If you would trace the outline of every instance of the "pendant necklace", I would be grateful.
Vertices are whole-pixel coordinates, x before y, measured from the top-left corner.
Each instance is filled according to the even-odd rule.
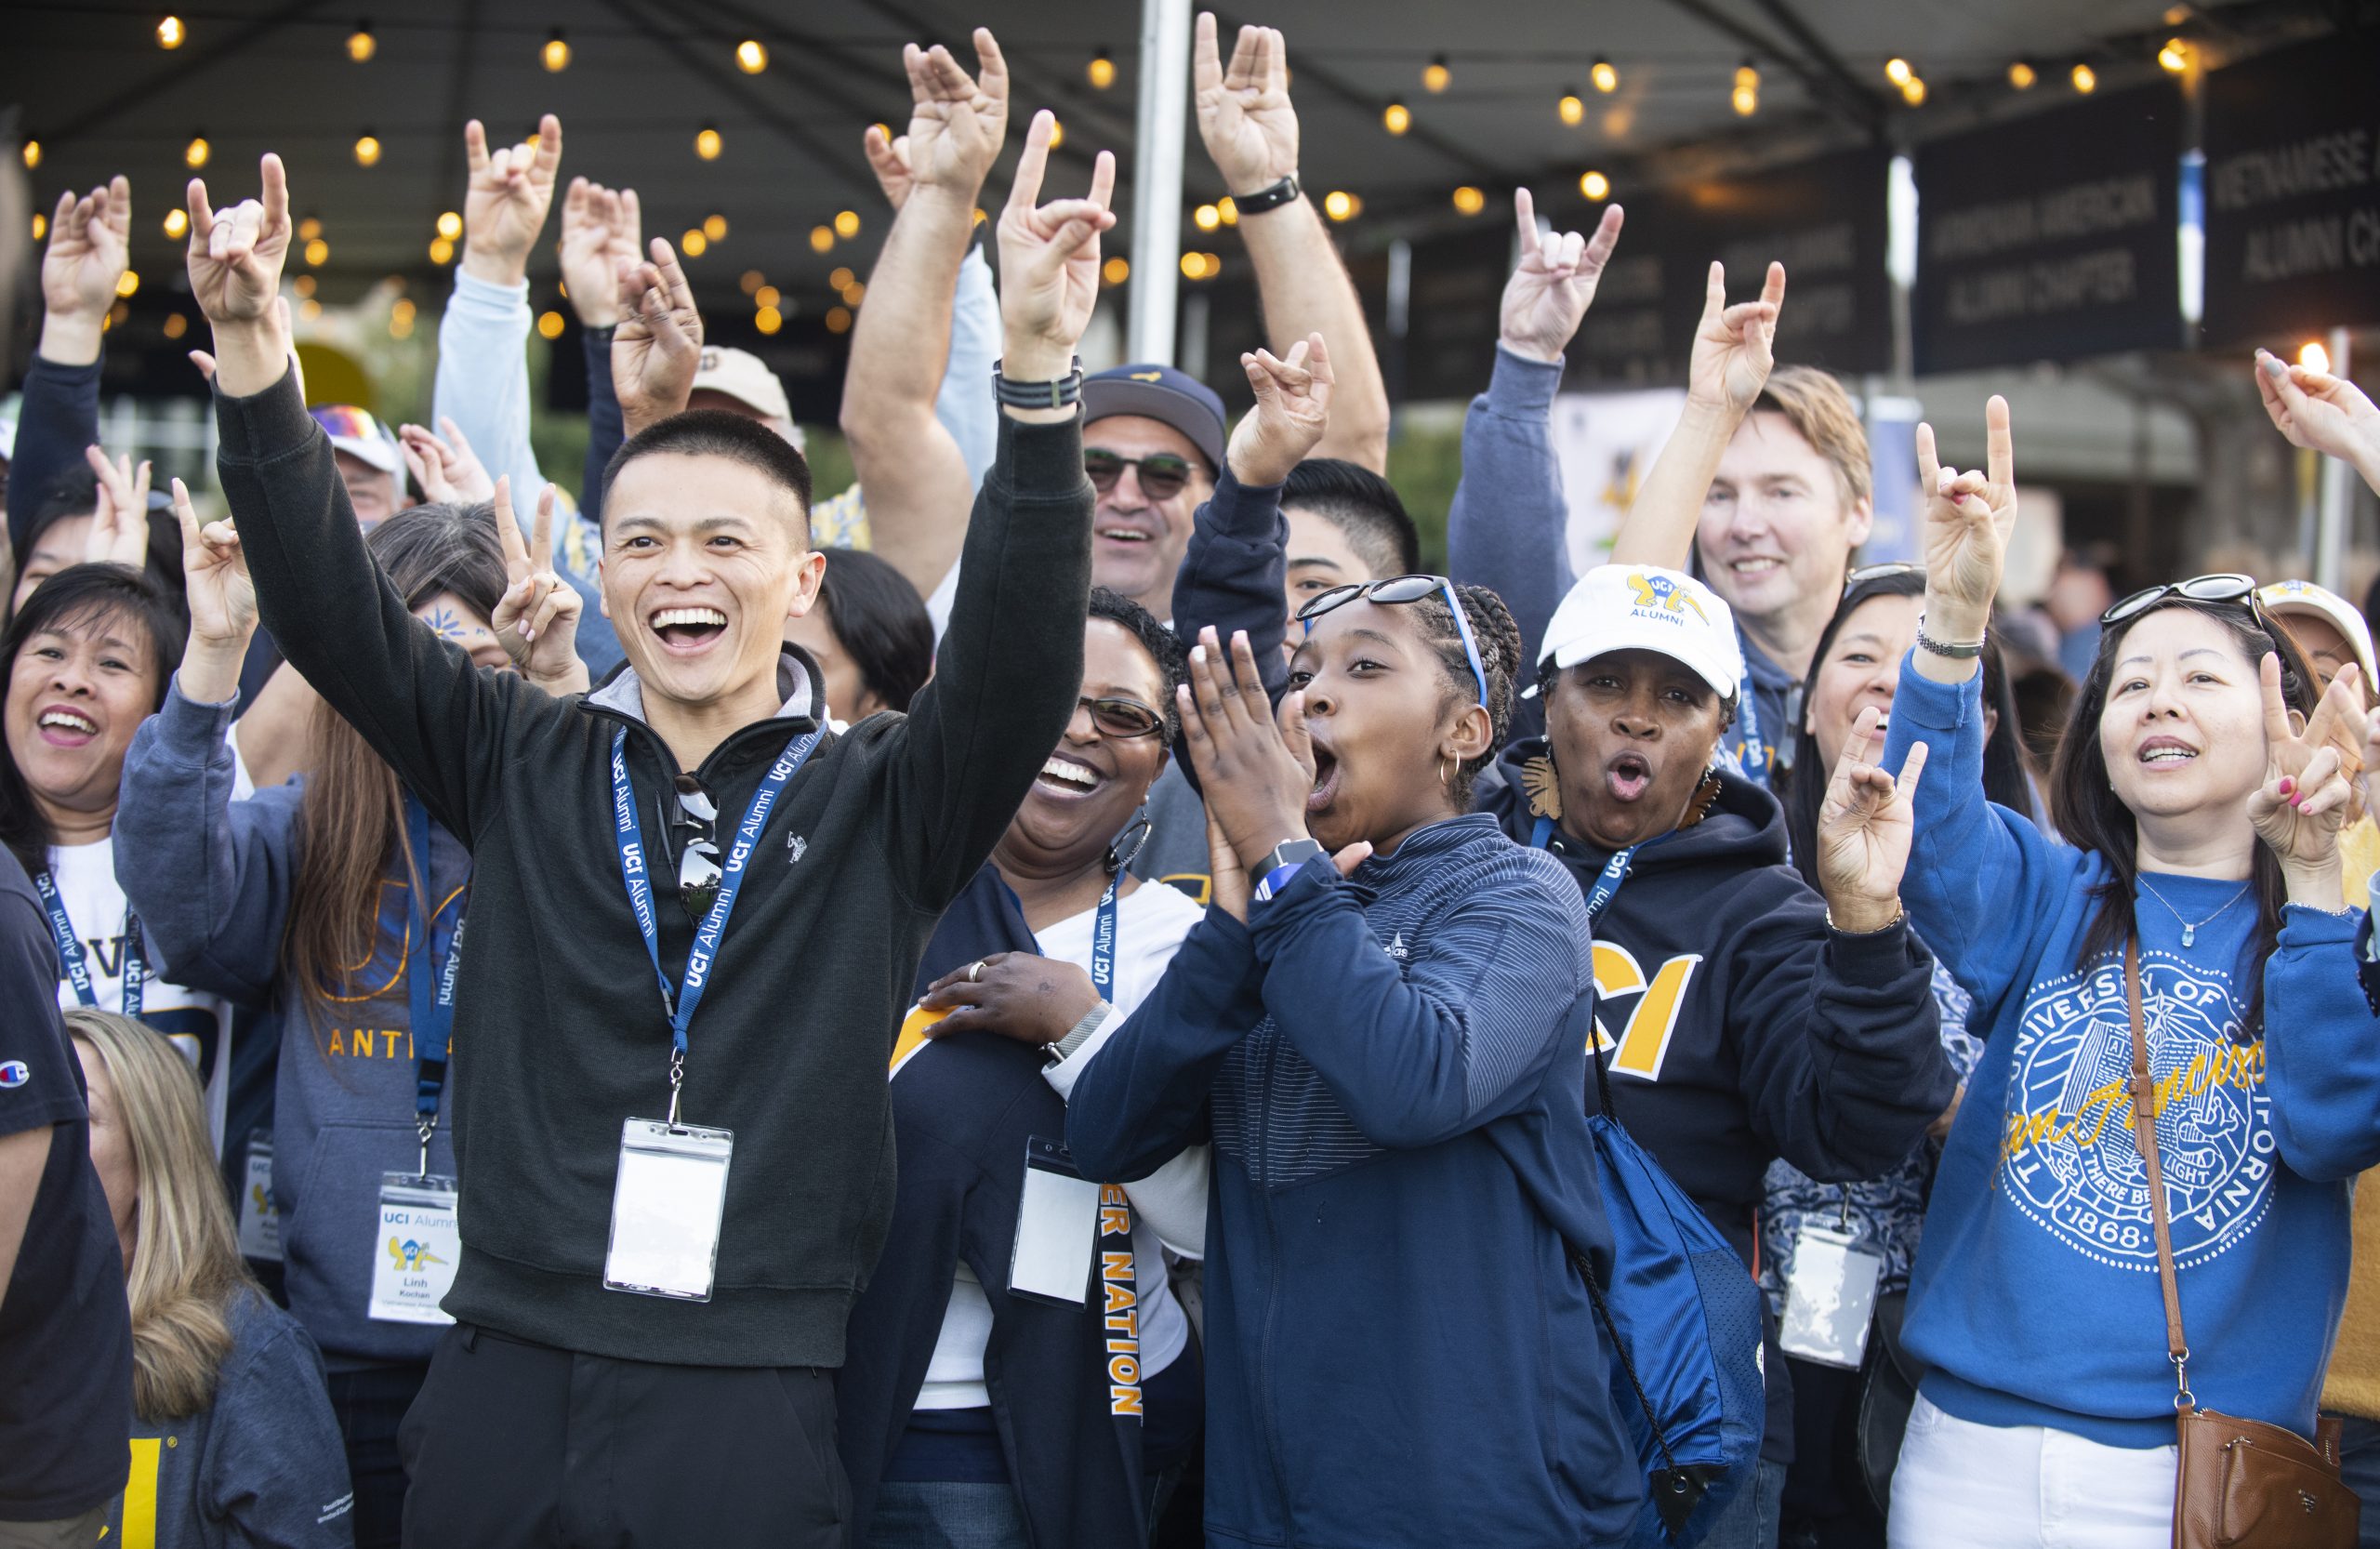
[[[2182,944],[2185,948],[2193,947],[2197,930],[2210,923],[2240,901],[2251,884],[2244,881],[2239,889],[2216,909],[2196,922],[2188,921],[2141,873],[2136,880],[2182,924]]]

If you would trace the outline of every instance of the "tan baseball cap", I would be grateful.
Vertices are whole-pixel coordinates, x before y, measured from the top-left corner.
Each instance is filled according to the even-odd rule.
[[[787,395],[779,377],[755,355],[736,348],[707,345],[702,351],[698,370],[692,385],[693,392],[713,391],[733,399],[766,418],[790,423],[792,419]]]

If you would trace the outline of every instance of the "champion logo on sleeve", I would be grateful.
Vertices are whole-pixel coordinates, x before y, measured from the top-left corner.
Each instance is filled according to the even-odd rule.
[[[31,1079],[32,1071],[24,1061],[11,1060],[0,1063],[0,1089],[15,1089],[24,1086]]]

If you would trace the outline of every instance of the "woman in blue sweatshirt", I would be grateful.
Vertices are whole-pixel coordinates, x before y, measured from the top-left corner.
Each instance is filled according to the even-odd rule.
[[[124,885],[169,973],[235,1000],[274,1008],[283,1052],[278,1066],[272,1177],[290,1308],[324,1352],[355,1484],[354,1535],[360,1546],[397,1542],[405,1482],[396,1458],[395,1430],[421,1383],[443,1317],[431,1297],[402,1317],[376,1291],[376,1268],[388,1251],[379,1213],[384,1174],[456,1174],[446,1119],[455,1099],[443,1038],[434,1034],[438,981],[461,933],[471,861],[464,843],[428,817],[344,720],[318,712],[311,775],[235,801],[233,755],[224,737],[236,708],[239,668],[257,623],[254,597],[229,523],[201,532],[178,485],[192,621],[191,642],[162,710],[140,728],[126,759],[118,823],[128,853],[143,856]],[[499,523],[489,507],[412,507],[377,525],[366,541],[409,606],[490,670],[511,670],[516,650],[535,680],[562,694],[587,686],[573,648],[576,594],[550,583],[549,508],[541,507],[536,550],[522,546],[502,487]],[[534,642],[521,640],[524,601]]]
[[[2380,1159],[2380,1031],[2358,987],[2336,841],[2347,788],[2322,732],[2337,703],[2314,704],[2305,664],[2254,608],[2247,577],[2208,576],[2136,594],[2110,608],[2050,781],[2052,816],[2070,849],[1982,796],[1983,730],[1974,645],[1983,638],[2016,512],[2009,410],[1991,399],[1987,473],[1936,469],[1930,430],[1919,428],[1928,580],[1924,624],[1899,680],[1884,763],[1927,746],[1906,895],[1914,923],[1970,994],[1986,1045],[1941,1159],[1911,1288],[1905,1343],[1927,1369],[1894,1479],[1893,1545],[2167,1545],[2175,1489],[2176,1370],[2168,1357],[2147,1173],[2134,1139],[2124,955],[2136,945],[2150,1064],[2162,1097],[2155,1119],[2189,1359],[2183,1384],[2202,1406],[2309,1435],[2349,1264],[2348,1180]],[[2317,722],[2293,733],[2291,708]]]
[[[1608,1396],[1606,1354],[1577,1262],[1610,1273],[1610,1251],[1581,1104],[1591,982],[1585,907],[1562,867],[1468,813],[1470,786],[1503,733],[1523,647],[1495,595],[1426,576],[1324,592],[1311,602],[1277,729],[1247,641],[1204,633],[1181,700],[1185,745],[1207,790],[1216,900],[1155,990],[1084,1072],[1069,1103],[1068,1139],[1086,1175],[1133,1180],[1199,1140],[1215,1145],[1205,1282],[1209,1408],[1205,1525],[1209,1543],[1364,1549],[1465,1542],[1525,1548],[1624,1542],[1637,1516],[1642,1476]]]

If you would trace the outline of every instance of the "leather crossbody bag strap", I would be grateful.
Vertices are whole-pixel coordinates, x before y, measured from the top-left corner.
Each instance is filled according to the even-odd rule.
[[[2146,1172],[2166,1327],[2169,1357],[2175,1368],[2177,1410],[2195,1407],[2188,1381],[2188,1350],[2183,1324],[2156,1127],[2157,1095],[2147,1043],[2136,936],[2126,938],[2124,977],[2131,1047],[2130,1082],[2134,1135]]]

